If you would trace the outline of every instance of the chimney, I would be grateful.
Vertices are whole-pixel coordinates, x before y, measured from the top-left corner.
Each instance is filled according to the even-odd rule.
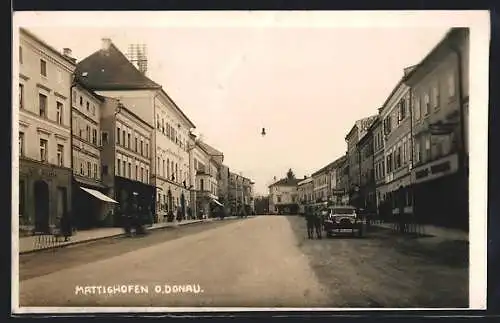
[[[72,50],[69,48],[63,48],[63,55],[68,57],[72,57]]]
[[[106,51],[110,49],[109,48],[111,44],[111,39],[109,38],[102,38],[101,43],[101,49]]]

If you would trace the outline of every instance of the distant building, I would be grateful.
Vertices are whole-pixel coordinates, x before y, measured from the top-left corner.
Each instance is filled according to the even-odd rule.
[[[356,206],[360,206],[362,204],[361,200],[360,189],[361,176],[360,167],[360,153],[357,144],[364,136],[372,124],[377,119],[377,115],[372,116],[357,120],[345,138],[348,146],[347,154],[349,178],[349,186],[348,190],[349,198],[349,203]]]
[[[72,193],[70,109],[70,87],[75,66],[74,60],[50,46],[26,29],[19,28],[19,75],[14,76],[19,78],[19,98],[17,103],[19,108],[19,216],[20,230],[46,232],[55,227],[64,215],[70,215],[72,211]]]
[[[297,214],[299,204],[298,200],[297,185],[301,180],[300,179],[292,178],[287,177],[279,180],[273,184],[269,185],[269,211],[274,214]]]
[[[357,144],[360,158],[359,162],[360,164],[360,184],[359,191],[361,198],[360,207],[372,212],[376,212],[376,190],[374,174],[374,165],[373,142],[373,132],[371,131],[372,127],[370,127],[366,133]]]
[[[301,214],[305,213],[305,206],[309,204],[313,203],[313,197],[314,189],[313,178],[304,176],[304,179],[298,182],[297,185],[297,192],[298,196],[299,208]]]
[[[343,171],[343,167],[347,160],[347,156],[345,155],[332,162],[329,166],[328,175],[329,176],[328,199],[330,201],[334,204],[340,205],[343,204],[343,197],[347,194],[346,188],[342,181]]]
[[[375,186],[376,198],[376,202],[377,208],[385,200],[386,196],[385,176],[386,172],[385,163],[385,157],[384,153],[385,149],[385,137],[383,134],[383,124],[380,117],[374,123],[370,129],[372,133],[373,140],[373,150],[374,168]]]

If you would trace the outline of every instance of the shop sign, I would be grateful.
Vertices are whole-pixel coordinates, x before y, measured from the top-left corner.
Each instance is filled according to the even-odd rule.
[[[32,167],[28,170],[28,174],[31,176],[48,177],[56,177],[57,175],[57,174],[54,169],[51,169],[45,170],[41,168]]]

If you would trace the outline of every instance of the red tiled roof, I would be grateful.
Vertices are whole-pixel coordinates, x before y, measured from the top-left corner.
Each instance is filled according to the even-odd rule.
[[[159,89],[161,86],[147,77],[136,68],[112,42],[108,50],[99,50],[84,59],[77,64],[77,76],[82,83],[91,88],[97,90],[121,90],[144,89]],[[82,73],[87,73],[85,77],[82,77]]]

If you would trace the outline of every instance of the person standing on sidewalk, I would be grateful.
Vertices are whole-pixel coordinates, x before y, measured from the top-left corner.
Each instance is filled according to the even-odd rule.
[[[61,232],[65,239],[65,241],[69,241],[70,237],[71,235],[72,237],[72,228],[71,221],[70,217],[69,212],[65,211],[61,219],[61,223],[60,224],[61,228]]]

